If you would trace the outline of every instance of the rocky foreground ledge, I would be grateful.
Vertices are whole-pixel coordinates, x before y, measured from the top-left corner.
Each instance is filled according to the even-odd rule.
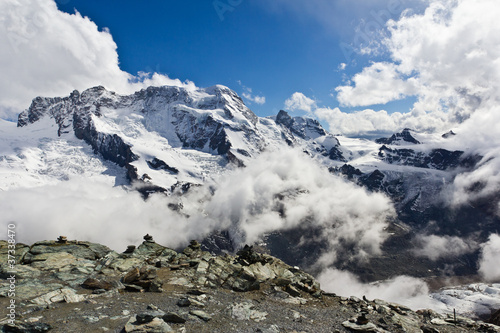
[[[136,248],[132,245],[123,253],[117,253],[103,245],[81,241],[69,241],[62,237],[57,241],[42,241],[32,245],[16,244],[15,280],[7,261],[8,243],[0,240],[0,273],[2,280],[0,286],[1,332],[228,332],[260,332],[265,333],[296,332],[500,332],[500,327],[464,318],[438,314],[430,310],[413,311],[403,306],[383,301],[342,297],[323,292],[318,282],[310,275],[271,256],[257,253],[250,247],[243,248],[235,255],[216,256],[201,250],[199,242],[193,241],[181,253],[158,244],[147,234],[143,243]]]

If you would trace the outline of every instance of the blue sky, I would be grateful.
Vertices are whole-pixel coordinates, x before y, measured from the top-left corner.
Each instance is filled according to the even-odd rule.
[[[298,91],[315,100],[319,106],[335,107],[339,105],[334,88],[375,59],[351,52],[350,46],[356,46],[357,29],[363,29],[366,22],[371,22],[373,28],[381,28],[380,19],[397,18],[399,14],[388,11],[388,1],[383,1],[360,8],[337,1],[337,13],[334,6],[330,8],[332,24],[322,22],[316,13],[301,13],[301,9],[289,5],[277,6],[269,5],[262,1],[236,0],[206,1],[170,1],[160,0],[138,1],[125,0],[115,1],[62,0],[57,3],[60,10],[71,13],[76,10],[96,23],[100,29],[108,28],[116,43],[121,69],[132,74],[142,71],[166,74],[170,77],[193,81],[198,86],[204,87],[216,84],[223,84],[242,94],[251,89],[251,96],[265,97],[266,103],[260,104],[244,98],[250,108],[260,116],[275,114],[284,107],[285,100]],[[384,109],[390,111],[408,111],[412,101],[404,100],[370,107],[375,110]],[[347,64],[345,71],[338,68],[343,62]],[[345,106],[344,111],[357,110]],[[406,7],[401,2],[398,11]],[[379,19],[373,12],[382,13]],[[384,55],[374,58],[383,59]]]
[[[258,116],[269,116],[284,108],[296,115],[306,115],[317,118],[332,132],[352,136],[380,136],[410,128],[423,132],[445,132],[463,122],[487,102],[496,103],[499,75],[500,43],[499,8],[497,0],[208,0],[203,1],[155,0],[140,1],[122,0],[17,0],[0,2],[0,118],[14,121],[36,96],[67,96],[74,88],[81,91],[100,84],[121,94],[129,94],[151,85],[173,85],[194,88],[222,84],[236,91]],[[139,72],[150,72],[151,77],[140,76]]]

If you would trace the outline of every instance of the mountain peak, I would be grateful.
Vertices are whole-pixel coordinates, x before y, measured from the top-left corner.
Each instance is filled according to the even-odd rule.
[[[276,123],[283,125],[286,128],[296,135],[304,139],[308,138],[315,139],[322,136],[326,135],[327,133],[318,121],[315,119],[307,117],[299,117],[301,116],[291,117],[285,110],[280,110],[276,118]]]
[[[288,128],[289,128],[292,126],[293,122],[293,120],[291,116],[286,111],[282,110],[280,110],[276,117],[276,122],[279,124],[281,124]]]
[[[386,138],[380,138],[375,140],[376,143],[380,144],[399,145],[403,143],[421,144],[420,143],[420,142],[414,138],[411,134],[412,129],[406,128],[400,133],[396,133],[391,136],[392,137]]]

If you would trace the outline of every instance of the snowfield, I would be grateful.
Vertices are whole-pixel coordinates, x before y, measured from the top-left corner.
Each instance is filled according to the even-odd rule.
[[[492,313],[500,309],[500,284],[487,284],[477,283],[463,286],[448,287],[444,288],[438,292],[430,295],[432,299],[436,300],[444,304],[446,308],[445,312],[452,313],[455,308],[457,314],[476,319],[487,320]]]
[[[76,176],[92,178],[112,186],[126,184],[124,170],[113,163],[106,161],[94,154],[90,146],[78,139],[72,134],[67,134],[62,137],[57,137],[57,125],[48,117],[35,124],[30,128],[18,128],[15,123],[10,122],[0,119],[0,189],[4,191],[17,188],[28,188],[53,184],[64,181]]]

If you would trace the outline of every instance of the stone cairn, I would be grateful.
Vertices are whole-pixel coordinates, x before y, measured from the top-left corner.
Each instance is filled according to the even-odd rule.
[[[134,252],[136,248],[136,246],[134,245],[128,245],[126,251],[125,249],[124,253],[129,254]]]
[[[65,236],[60,236],[57,238],[57,242],[62,244],[66,244],[68,241],[67,242],[67,237]]]

